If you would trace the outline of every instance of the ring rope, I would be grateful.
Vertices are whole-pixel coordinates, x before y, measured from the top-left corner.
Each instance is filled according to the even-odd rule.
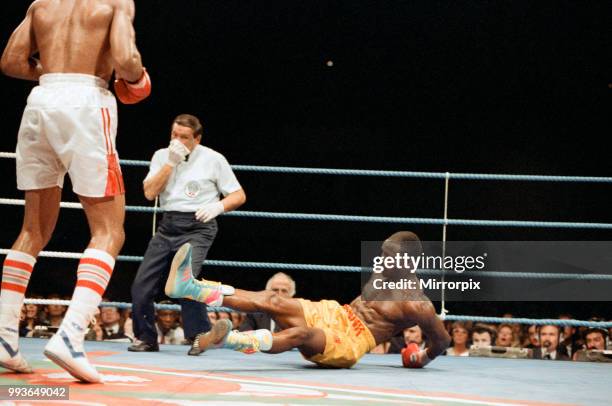
[[[242,165],[231,165],[232,169],[240,171],[304,174],[335,175],[362,176],[371,176],[413,178],[444,179],[448,177],[451,179],[474,180],[530,181],[545,182],[571,182],[594,183],[612,183],[612,177],[576,176],[538,175],[504,174],[462,173],[432,172],[406,171],[368,170],[346,169],[294,167],[272,166]],[[120,164],[127,166],[135,166],[148,167],[151,161],[141,160],[131,160],[121,159]],[[17,153],[0,152],[0,158],[15,158]]]
[[[263,269],[290,270],[324,271],[343,272],[362,272],[364,268],[357,266],[325,265],[319,264],[283,263],[269,262],[236,261],[224,260],[206,260],[202,265],[209,266]],[[505,272],[469,271],[469,276],[527,279],[597,280],[603,281],[607,280],[612,281],[612,275],[604,274],[549,273],[513,272]],[[52,251],[40,251],[39,257],[74,259],[80,259],[83,253],[76,253]],[[118,255],[117,261],[134,262],[142,262],[143,256],[134,256]],[[423,275],[438,275],[448,273],[441,270],[419,269],[416,274]],[[0,254],[7,254],[10,249],[0,249]]]
[[[444,194],[444,211],[443,209],[444,222],[442,228],[442,257],[446,256],[447,231],[448,225],[448,207],[449,193],[450,173],[446,171]],[[445,273],[442,273],[442,281],[443,287],[441,291],[441,306],[440,315],[443,317],[450,312],[446,307],[445,292]]]
[[[487,317],[483,316],[458,315],[446,315],[444,319],[452,321],[469,321],[489,323],[507,323],[545,325],[570,326],[598,328],[612,328],[612,321],[606,322],[599,322],[569,319],[542,319],[520,318]],[[26,298],[24,304],[49,305],[55,304],[67,306],[71,304],[69,300],[47,299],[34,299]],[[132,303],[122,302],[102,302],[99,307],[116,307],[122,309],[128,309],[132,307]],[[160,304],[156,303],[155,308],[159,310],[181,310],[180,305],[172,304]],[[216,307],[208,306],[209,311],[225,311],[229,312],[234,311],[230,308],[224,307]]]
[[[489,227],[526,227],[549,228],[570,228],[593,229],[612,229],[612,223],[559,222],[545,221],[487,220],[453,219],[420,218],[410,217],[393,217],[346,215],[269,212],[255,211],[242,211],[238,210],[223,214],[223,216],[236,217],[249,217],[273,219],[283,219],[329,221],[372,222],[380,223],[411,224],[447,225]],[[126,206],[126,212],[164,212],[160,208],[141,206]],[[25,201],[21,199],[12,199],[0,198],[0,204],[21,206],[25,206]],[[82,205],[77,202],[60,202],[60,208],[82,209]]]
[[[446,315],[445,319],[452,321],[470,321],[488,323],[502,323],[525,324],[545,325],[568,326],[602,328],[612,328],[612,321],[604,322],[599,322],[568,319],[542,319],[520,318],[489,317],[483,316],[454,315]]]
[[[525,272],[490,271],[471,271],[463,276],[499,278],[534,279],[545,279],[576,280],[589,280],[612,281],[612,275],[606,274],[596,274],[558,273],[547,273]],[[415,272],[420,275],[432,275],[449,274],[449,271],[445,272],[441,270],[419,269]],[[451,271],[450,275],[454,275]]]
[[[24,301],[25,304],[46,305],[56,305],[69,306],[71,302],[70,300],[51,299],[40,299],[26,298]],[[121,309],[131,309],[133,304],[125,302],[101,302],[99,307],[115,307]],[[155,308],[158,310],[172,310],[179,311],[181,310],[181,306],[177,304],[164,304],[154,303]],[[208,310],[213,311],[220,311],[231,312],[234,310],[226,307],[216,307],[208,306]]]
[[[522,181],[568,182],[600,183],[612,183],[612,177],[551,176],[547,175],[491,174],[435,172],[395,171],[289,167],[242,165],[232,165],[233,170],[264,172],[362,176],[371,176],[442,179],[448,184],[449,179]],[[472,226],[563,228],[604,229],[612,229],[612,224],[602,223],[558,222],[535,221],[448,219],[445,214],[445,219],[369,216],[333,215],[320,214],[237,211],[225,214],[240,217],[255,217],[275,219],[317,220],[330,221],[345,221],[418,224]],[[283,269],[298,269],[360,272],[361,268],[344,266],[228,261],[219,261],[209,260],[204,265]],[[491,277],[530,278],[609,280],[610,275],[585,274],[486,272],[475,271],[472,275]],[[458,316],[444,315],[447,320],[465,320],[499,322],[511,320],[528,320],[528,324],[536,319],[506,319],[469,316]],[[164,211],[156,207],[127,206],[126,211],[155,213]],[[80,258],[81,254],[75,253],[61,253],[41,252],[41,256],[61,258]],[[149,166],[150,162],[141,160],[120,160],[121,164],[128,166]],[[0,199],[0,204],[25,205],[24,200],[12,199]],[[59,207],[68,208],[82,208],[81,203],[62,202]],[[142,261],[142,257],[130,256],[119,256],[117,260],[132,261]],[[0,158],[16,158],[16,153],[0,152]],[[441,272],[434,270],[422,270],[425,272]],[[9,250],[0,249],[4,254]],[[559,320],[549,320],[555,324]],[[162,305],[180,307],[176,305]]]

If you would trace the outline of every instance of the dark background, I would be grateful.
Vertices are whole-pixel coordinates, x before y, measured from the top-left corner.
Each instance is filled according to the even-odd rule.
[[[234,164],[430,171],[612,176],[609,151],[612,68],[611,1],[538,1],[368,1],[138,0],[135,24],[138,44],[154,84],[151,99],[134,106],[121,106],[117,146],[122,158],[146,160],[168,143],[169,125],[175,115],[186,112],[199,116],[205,124],[203,144],[221,152]],[[433,180],[268,174],[236,172],[249,197],[244,210],[441,218],[443,214],[443,181]],[[278,220],[226,217],[220,219],[220,232],[208,258],[215,259],[358,265],[361,240],[381,240],[398,229],[412,229],[425,240],[441,239],[441,226]],[[449,218],[612,222],[610,184],[451,181]],[[448,228],[449,240],[611,240],[611,230],[455,227]],[[449,304],[453,313],[492,314],[508,311],[521,316],[553,316],[562,311],[572,311],[577,317],[612,316],[609,303],[535,303]],[[349,300],[359,293],[359,275],[292,271],[302,297]],[[0,151],[13,151],[21,115],[31,83],[2,77]],[[75,279],[75,261],[40,259],[28,293],[70,295]],[[81,252],[89,238],[82,211],[62,210],[57,231],[47,250]],[[127,213],[125,255],[142,255],[151,234],[151,214]],[[205,267],[207,277],[260,290],[273,271]],[[129,289],[138,264],[119,262],[108,290],[108,298],[129,301]],[[3,2],[0,23],[3,45],[26,11],[27,2]],[[147,168],[124,167],[128,205],[147,205],[140,188]],[[22,207],[3,207],[2,247],[9,247],[20,229]],[[0,160],[4,197],[22,198],[15,187],[14,160]],[[63,201],[76,201],[67,179]]]

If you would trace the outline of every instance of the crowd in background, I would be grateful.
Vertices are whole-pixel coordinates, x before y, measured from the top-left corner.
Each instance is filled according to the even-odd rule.
[[[105,306],[99,308],[86,333],[86,340],[96,341],[134,342],[134,336],[132,327],[131,310]],[[58,330],[68,306],[57,304],[42,305],[30,304],[25,304],[21,310],[20,337],[49,338]],[[184,336],[180,311],[159,309],[156,312],[156,323],[159,344],[191,344]],[[224,318],[231,319],[235,327],[249,329],[248,324],[241,326],[246,317],[244,313],[234,312],[208,312],[211,323]],[[68,300],[69,299],[53,293],[45,299]],[[163,301],[159,304],[174,304],[170,301]],[[31,296],[32,299],[43,299],[39,296]]]
[[[587,350],[612,350],[612,328],[608,329],[549,325],[527,325],[508,323],[492,324],[465,322],[454,322],[446,321],[445,325],[452,339],[451,344],[444,355],[451,356],[481,356],[483,352],[474,350],[496,347],[497,353],[501,354],[500,347],[511,353],[513,349],[526,349],[525,353],[528,358],[558,360],[584,360],[583,354]],[[386,343],[378,345],[372,352],[377,353],[399,353],[405,344],[415,343],[424,349],[427,345],[427,338],[422,333],[418,326],[404,330],[402,338],[397,337]],[[571,319],[571,315],[566,314],[558,316],[558,320]],[[604,321],[593,316],[590,321]],[[512,318],[512,314],[504,314],[505,318]]]

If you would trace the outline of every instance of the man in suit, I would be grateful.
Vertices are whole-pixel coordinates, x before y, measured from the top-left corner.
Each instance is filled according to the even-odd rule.
[[[102,307],[100,311],[100,316],[102,332],[102,340],[118,341],[125,342],[132,342],[125,333],[119,310],[117,307]]]
[[[295,281],[288,275],[282,272],[278,272],[269,279],[266,284],[266,290],[274,292],[280,296],[286,298],[290,298],[294,297],[296,290]],[[266,313],[248,313],[239,328],[239,331],[248,331],[252,330],[265,329],[275,332],[282,330],[277,326],[276,326],[270,315]]]
[[[539,337],[540,347],[534,349],[533,354],[533,358],[537,359],[558,360],[569,360],[569,357],[562,350],[564,349],[559,347],[560,341],[559,339],[561,331],[559,327],[554,325],[544,325],[539,327]]]

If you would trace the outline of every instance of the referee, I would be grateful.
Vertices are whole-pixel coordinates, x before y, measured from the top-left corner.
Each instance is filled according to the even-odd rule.
[[[197,117],[187,114],[180,114],[173,122],[171,130],[171,141],[169,147],[156,151],[152,159],[149,172],[143,182],[145,197],[150,200],[160,197],[160,205],[164,212],[163,218],[145,253],[131,289],[133,326],[136,341],[127,351],[144,352],[159,351],[158,338],[155,322],[154,300],[161,292],[168,275],[171,260],[180,246],[189,241],[193,248],[192,272],[195,278],[199,276],[204,261],[217,233],[217,223],[215,219],[220,214],[234,210],[246,202],[246,196],[224,155],[200,144],[204,129]],[[191,300],[180,300],[185,337],[192,342],[197,335],[210,329],[206,305]],[[187,354],[196,356],[202,352],[193,346]]]

